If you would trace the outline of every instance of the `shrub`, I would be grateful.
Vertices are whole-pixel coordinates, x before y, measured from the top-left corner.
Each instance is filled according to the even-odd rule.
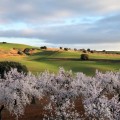
[[[4,62],[0,62],[0,74],[1,78],[5,78],[4,75],[5,72],[9,72],[11,69],[12,68],[17,68],[18,73],[19,72],[22,72],[26,74],[28,71],[27,67],[26,66],[21,64],[17,62],[7,61],[2,61]]]
[[[102,50],[102,52],[106,52],[106,50]]]
[[[62,49],[62,47],[59,48]]]
[[[88,47],[87,51],[90,52],[91,51]]]
[[[27,55],[28,55],[31,49],[32,48],[25,48],[23,52]]]
[[[47,49],[47,47],[45,46],[41,46],[40,49]]]
[[[21,51],[18,51],[19,56],[20,55],[21,55],[25,54]]]
[[[75,49],[74,47],[74,51],[77,51],[76,47]]]
[[[68,48],[64,48],[65,51],[68,51]]]
[[[6,44],[8,42],[3,42],[1,43]]]
[[[83,53],[87,53],[87,51],[85,50],[83,50]]]
[[[94,53],[94,50],[92,50],[89,52]]]
[[[81,54],[81,60],[88,60],[89,58],[88,54]]]

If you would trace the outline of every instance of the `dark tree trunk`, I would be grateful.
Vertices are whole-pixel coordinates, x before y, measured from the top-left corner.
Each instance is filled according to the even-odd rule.
[[[34,95],[32,98],[31,104],[36,104],[36,101]]]
[[[0,120],[2,120],[2,110],[4,109],[4,105],[2,105],[0,109]]]

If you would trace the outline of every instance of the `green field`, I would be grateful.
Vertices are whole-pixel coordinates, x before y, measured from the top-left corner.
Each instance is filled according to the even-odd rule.
[[[0,57],[0,61],[6,61],[4,60],[12,61],[16,61],[21,63],[27,66],[30,71],[34,73],[40,72],[45,70],[49,70],[51,72],[57,72],[59,68],[60,67],[64,67],[66,71],[67,70],[71,70],[74,72],[83,72],[88,75],[93,75],[97,69],[104,72],[105,71],[119,71],[120,67],[120,55],[118,54],[112,54],[94,53],[89,53],[90,60],[88,61],[83,61],[79,60],[81,52],[75,51],[57,51],[37,50],[37,52],[31,55],[27,56],[26,55],[22,56],[10,56],[6,58],[2,57]],[[0,50],[7,50],[14,48],[22,49],[27,48],[33,48],[30,46],[18,44],[4,44],[0,43]]]
[[[7,43],[3,44],[4,43],[0,43],[0,49],[5,50],[9,50],[13,48],[21,49],[28,48],[32,48],[32,46],[31,46],[20,44]]]

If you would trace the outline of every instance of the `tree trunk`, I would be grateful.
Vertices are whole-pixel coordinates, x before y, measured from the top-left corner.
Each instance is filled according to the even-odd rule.
[[[0,109],[0,120],[2,120],[2,110],[4,109],[4,105],[2,105]]]
[[[36,104],[36,101],[34,95],[32,98],[31,104]]]

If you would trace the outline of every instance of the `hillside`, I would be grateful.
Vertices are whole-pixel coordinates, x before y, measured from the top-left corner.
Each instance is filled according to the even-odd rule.
[[[20,44],[8,43],[0,43],[0,50],[9,50],[13,48],[21,49],[28,48],[32,48],[32,46]]]
[[[90,55],[89,56],[90,60],[86,61],[81,61],[80,59],[80,55],[83,53],[79,51],[68,50],[70,51],[64,51],[64,50],[48,48],[47,50],[36,49],[32,49],[36,47],[34,47],[26,45],[19,44],[5,43],[7,44],[0,43],[0,61],[6,61],[4,60],[12,61],[16,61],[21,63],[27,66],[30,71],[34,73],[40,72],[45,70],[49,70],[51,72],[57,72],[59,68],[59,67],[63,67],[67,70],[71,70],[70,69],[74,72],[83,72],[89,75],[93,75],[97,69],[101,71],[119,71],[120,65],[120,55],[118,54],[114,54],[96,53],[86,53]],[[30,51],[30,55],[25,55],[27,54],[20,55],[18,54],[18,50],[19,50],[23,51],[25,48],[29,48],[33,50]]]
[[[20,44],[16,44],[10,43],[1,42],[0,45],[0,57],[14,56],[20,56],[18,53],[18,51],[22,51],[26,48],[32,48],[32,46]]]

